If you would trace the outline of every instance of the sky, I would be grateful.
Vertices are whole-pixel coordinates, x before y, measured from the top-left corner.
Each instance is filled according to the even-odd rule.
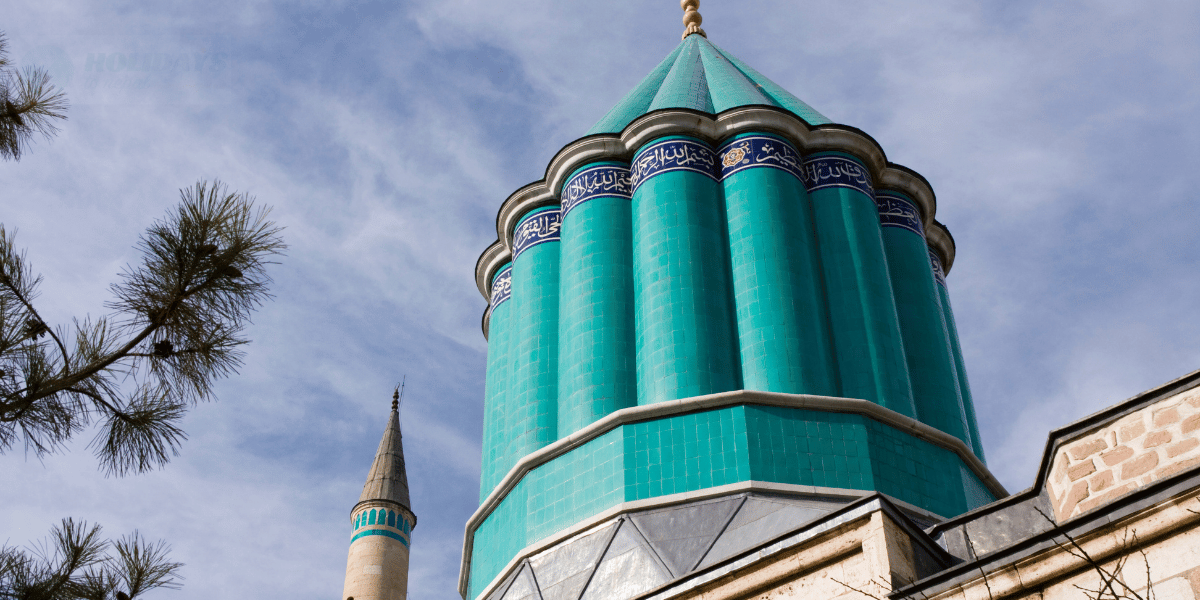
[[[479,324],[484,305],[472,278],[476,258],[495,238],[494,213],[512,190],[541,178],[553,153],[582,134],[679,43],[681,11],[673,0],[584,2],[545,0],[276,1],[249,0],[151,4],[126,0],[43,0],[9,5],[2,25],[15,63],[46,66],[72,102],[63,130],[17,162],[0,162],[0,219],[44,279],[38,306],[53,325],[105,312],[109,283],[138,256],[133,247],[140,233],[178,201],[180,188],[215,178],[270,205],[291,249],[271,271],[275,299],[256,313],[241,374],[218,384],[218,402],[197,406],[184,421],[190,439],[170,466],[148,474],[106,479],[81,436],[64,452],[39,459],[16,448],[0,458],[0,543],[22,545],[41,538],[64,516],[101,523],[113,537],[134,531],[169,542],[186,578],[180,591],[159,591],[151,598],[337,598],[343,583],[351,515],[386,422],[393,386],[407,376],[402,420],[415,527],[408,596],[414,600],[454,600],[464,524],[477,506],[485,346]],[[1031,485],[1049,430],[1200,368],[1200,217],[1200,3],[1157,0],[785,2],[781,0],[705,1],[701,7],[708,38],[832,119],[868,132],[896,162],[924,174],[938,195],[938,214],[956,239],[958,256],[948,279],[990,468],[1013,493]],[[150,70],[132,70],[133,55],[153,57]]]

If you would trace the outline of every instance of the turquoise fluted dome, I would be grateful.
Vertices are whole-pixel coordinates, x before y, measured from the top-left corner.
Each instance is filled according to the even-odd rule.
[[[686,37],[662,62],[599,121],[586,134],[618,133],[638,117],[656,110],[670,108],[685,108],[711,114],[718,114],[729,109],[744,106],[772,106],[788,110],[810,125],[828,124],[832,122],[810,106],[700,35]]]
[[[497,237],[476,263],[476,284],[488,303],[481,326],[488,340],[479,508],[466,525],[459,592],[468,600],[626,600],[766,541],[740,532],[718,544],[733,514],[758,514],[756,495],[790,499],[825,514],[873,493],[887,494],[918,522],[935,523],[1008,495],[986,466],[944,275],[954,257],[953,239],[935,218],[936,202],[931,185],[917,173],[892,162],[868,134],[832,121],[703,37],[693,0],[683,1],[689,35],[597,124],[551,158],[543,178],[511,193],[496,213]],[[815,513],[780,514],[762,535],[798,527]],[[630,545],[642,544],[661,559],[630,566]]]

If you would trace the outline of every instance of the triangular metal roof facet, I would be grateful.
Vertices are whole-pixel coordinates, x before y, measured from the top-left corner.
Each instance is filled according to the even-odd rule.
[[[402,445],[402,437],[400,429],[398,405],[394,401],[392,411],[373,463],[366,480],[359,502],[378,500],[394,502],[411,511],[409,492]]]
[[[667,108],[683,108],[714,114],[740,106],[761,105],[778,107],[789,111],[811,125],[827,124],[832,122],[808,105],[709,41],[701,35],[689,35],[653,71],[590,130],[587,134],[618,133],[640,116],[652,111]]]

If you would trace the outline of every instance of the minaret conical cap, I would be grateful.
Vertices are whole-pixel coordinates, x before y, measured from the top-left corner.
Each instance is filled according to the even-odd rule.
[[[360,503],[375,500],[389,501],[398,504],[411,511],[410,499],[403,452],[398,407],[398,393],[393,398],[392,409],[389,420],[359,500]]]

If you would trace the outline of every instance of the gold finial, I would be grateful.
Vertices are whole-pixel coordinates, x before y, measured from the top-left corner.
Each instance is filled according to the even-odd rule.
[[[684,11],[684,15],[682,21],[685,26],[685,30],[682,36],[683,39],[693,34],[698,34],[707,38],[705,31],[699,27],[703,20],[698,11],[699,4],[699,0],[680,0],[681,7]]]

